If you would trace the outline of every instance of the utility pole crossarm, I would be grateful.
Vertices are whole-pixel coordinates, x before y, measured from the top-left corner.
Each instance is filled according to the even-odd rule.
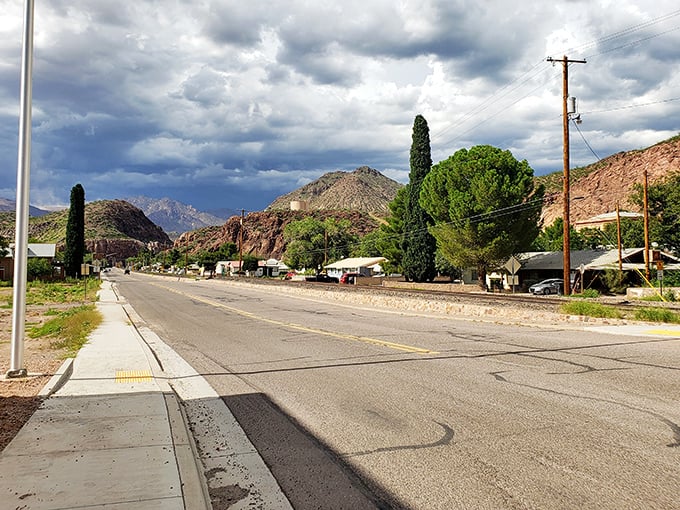
[[[547,61],[552,63],[559,62],[563,63],[563,160],[564,164],[563,191],[563,278],[564,295],[571,294],[571,288],[570,275],[571,271],[570,256],[570,173],[569,150],[569,120],[568,101],[569,97],[568,88],[568,65],[571,63],[588,63],[584,60],[569,59],[566,55],[561,59],[554,59],[548,56]]]

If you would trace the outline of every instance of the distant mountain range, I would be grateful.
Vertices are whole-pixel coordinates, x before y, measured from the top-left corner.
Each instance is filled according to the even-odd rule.
[[[3,198],[0,198],[0,213],[5,212],[16,212],[16,203],[15,201]],[[50,212],[33,206],[29,206],[29,216],[37,217],[42,216]]]
[[[224,224],[227,218],[219,217],[209,213],[196,210],[193,206],[184,204],[169,198],[155,199],[143,196],[138,196],[124,199],[126,201],[141,209],[148,218],[154,223],[162,228],[170,237],[175,238],[183,232],[195,230],[210,226],[216,226]]]

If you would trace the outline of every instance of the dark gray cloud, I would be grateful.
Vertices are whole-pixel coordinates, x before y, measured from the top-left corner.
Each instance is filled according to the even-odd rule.
[[[88,200],[136,195],[169,196],[203,209],[226,207],[253,210],[328,171],[369,165],[392,177],[406,180],[413,117],[420,112],[429,120],[434,161],[444,159],[460,148],[483,143],[510,149],[541,173],[561,169],[561,68],[545,62],[546,56],[588,58],[588,63],[570,69],[570,93],[578,97],[584,123],[580,127],[584,137],[600,156],[653,144],[678,132],[680,70],[676,48],[680,42],[680,13],[670,0],[662,0],[651,7],[641,0],[622,0],[613,10],[608,2],[428,1],[317,2],[293,1],[251,5],[227,0],[163,2],[159,0],[117,3],[56,0],[36,5],[31,202],[41,206],[67,204],[70,187],[77,181],[84,185]],[[22,3],[0,0],[0,195],[13,198],[16,169]],[[577,133],[572,133],[572,161],[579,166],[596,160]]]

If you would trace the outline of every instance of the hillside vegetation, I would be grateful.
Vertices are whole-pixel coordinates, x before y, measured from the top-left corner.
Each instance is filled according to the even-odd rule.
[[[279,197],[267,207],[266,211],[281,210],[289,210],[291,201],[306,201],[309,210],[351,210],[383,217],[389,215],[388,205],[395,197],[397,192],[403,185],[383,175],[376,170],[363,165],[352,172],[333,172],[325,174],[318,179],[294,191]]]

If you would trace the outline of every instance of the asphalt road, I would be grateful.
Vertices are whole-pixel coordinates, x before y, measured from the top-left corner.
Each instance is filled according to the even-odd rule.
[[[230,408],[296,508],[400,508],[423,509],[485,508],[680,508],[680,340],[676,337],[638,337],[603,334],[559,327],[518,326],[380,311],[364,306],[353,307],[284,294],[270,288],[252,288],[221,281],[179,280],[135,275],[115,277],[121,292],[152,329],[211,383]]]

